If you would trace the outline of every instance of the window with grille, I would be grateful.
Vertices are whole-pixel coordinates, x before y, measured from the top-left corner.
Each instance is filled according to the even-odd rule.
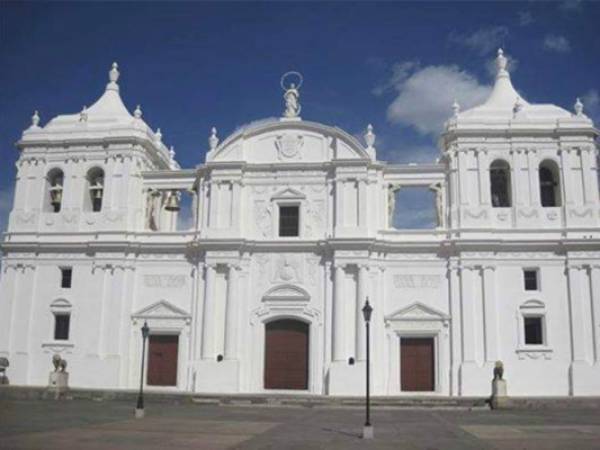
[[[299,206],[280,206],[279,211],[279,236],[284,237],[295,237],[299,236]]]
[[[530,317],[524,317],[524,325],[525,345],[544,345],[543,330],[543,318],[540,316],[532,316]]]
[[[72,268],[68,267],[64,267],[60,269],[61,271],[61,288],[65,288],[66,289],[71,288],[72,282]]]
[[[57,340],[69,340],[70,314],[66,314],[55,314],[54,339]]]
[[[526,291],[535,291],[539,290],[538,283],[538,271],[535,269],[526,269],[523,271],[524,279],[524,287]]]

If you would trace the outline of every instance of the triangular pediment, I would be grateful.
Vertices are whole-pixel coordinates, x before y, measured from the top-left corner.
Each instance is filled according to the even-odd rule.
[[[132,318],[165,318],[186,319],[191,316],[185,311],[173,305],[165,300],[161,300],[140,310],[133,314],[132,313]]]
[[[443,321],[450,319],[448,315],[442,312],[418,302],[416,302],[408,306],[400,309],[386,317],[386,321],[392,321],[423,320],[430,321],[434,320]]]
[[[299,287],[292,285],[281,285],[275,287],[271,289],[263,296],[262,301],[300,301],[307,302],[310,298],[309,294],[303,289]]]
[[[304,199],[307,197],[303,193],[295,189],[291,188],[287,188],[278,192],[271,197],[272,200],[279,199],[283,199],[283,200],[287,199],[294,200]]]

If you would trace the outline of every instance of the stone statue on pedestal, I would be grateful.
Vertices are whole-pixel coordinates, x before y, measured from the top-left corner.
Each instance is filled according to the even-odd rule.
[[[6,375],[6,370],[9,366],[9,360],[5,357],[0,357],[0,385],[8,385],[9,383],[8,377]]]
[[[51,371],[49,377],[49,384],[48,388],[50,392],[54,393],[54,398],[58,399],[64,395],[68,389],[68,371],[66,373],[67,361],[58,354],[54,354],[52,358],[52,362],[54,367],[54,371]]]
[[[496,409],[506,407],[508,403],[507,389],[507,385],[506,380],[503,379],[504,371],[503,361],[496,361],[493,372],[492,389],[491,405],[492,409]]]

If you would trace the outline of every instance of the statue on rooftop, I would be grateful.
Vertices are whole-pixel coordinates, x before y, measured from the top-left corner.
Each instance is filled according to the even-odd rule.
[[[282,76],[280,85],[284,91],[285,108],[284,117],[289,118],[294,118],[299,116],[301,109],[299,102],[299,90],[303,81],[302,75],[300,73],[292,71],[293,72],[288,72]],[[292,82],[286,85],[286,80],[287,80],[295,76],[298,80],[298,84]]]

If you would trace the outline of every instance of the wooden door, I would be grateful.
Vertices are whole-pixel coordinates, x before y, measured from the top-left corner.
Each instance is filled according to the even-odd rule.
[[[434,342],[433,338],[401,338],[401,387],[402,391],[434,391]]]
[[[150,335],[148,343],[148,358],[147,385],[164,386],[176,386],[177,382],[178,342],[178,335]]]
[[[296,320],[284,319],[267,323],[265,329],[265,354],[264,385],[265,389],[293,389],[304,390],[308,388],[308,364],[309,330],[308,324]]]

